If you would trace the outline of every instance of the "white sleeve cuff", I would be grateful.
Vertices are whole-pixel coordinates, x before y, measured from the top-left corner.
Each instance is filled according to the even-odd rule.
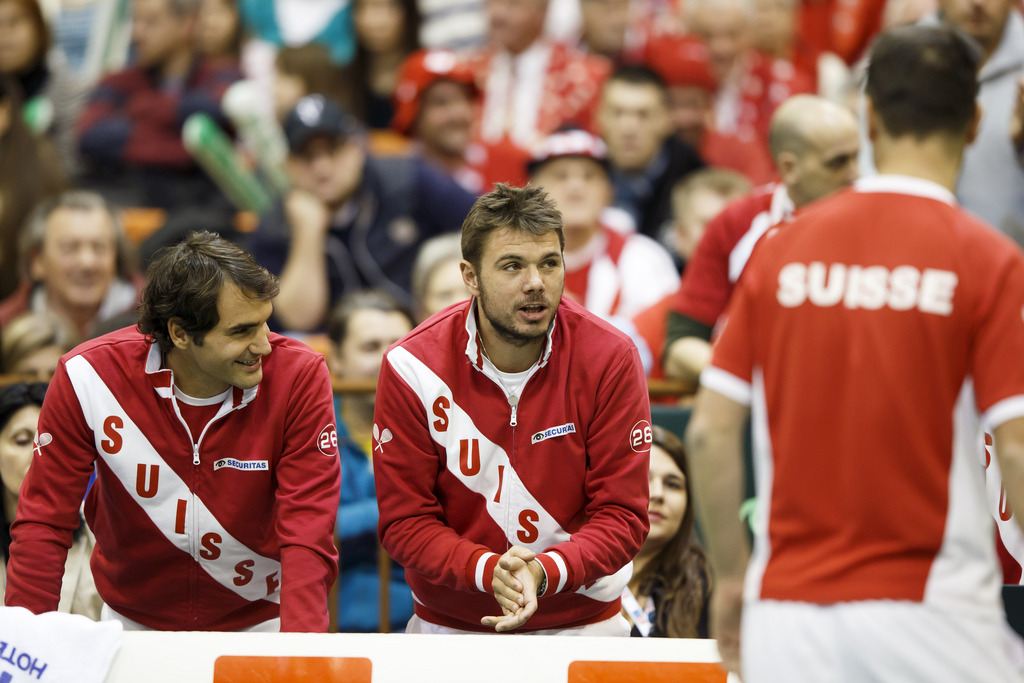
[[[734,375],[710,364],[701,372],[700,379],[701,386],[706,387],[744,406],[750,406],[752,402],[752,388],[751,383],[741,379]]]

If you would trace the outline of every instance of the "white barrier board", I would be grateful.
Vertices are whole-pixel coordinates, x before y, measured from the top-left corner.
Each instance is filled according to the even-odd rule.
[[[635,671],[637,681],[664,681],[665,665],[643,663],[678,663],[673,671],[698,672],[695,681],[725,681],[712,663],[720,661],[714,640],[570,637],[505,635],[301,634],[170,632],[124,632],[122,645],[107,679],[107,683],[182,683],[226,683],[239,680],[282,681],[323,680],[325,666],[337,675],[326,679],[355,683],[364,680],[376,683],[522,683],[524,677],[537,682],[569,682],[571,665],[574,682],[612,681],[612,671]],[[271,673],[261,673],[261,667],[272,669]],[[310,661],[302,658],[335,658]],[[348,665],[348,674],[337,673]]]

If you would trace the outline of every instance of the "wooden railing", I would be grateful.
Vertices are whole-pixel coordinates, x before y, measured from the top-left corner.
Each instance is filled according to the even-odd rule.
[[[651,398],[681,397],[693,394],[696,388],[692,383],[667,379],[648,379],[648,391]],[[372,379],[366,380],[351,380],[333,376],[332,381],[332,389],[335,394],[362,394],[371,393],[376,390],[376,380]]]
[[[696,387],[691,383],[676,380],[664,379],[648,379],[648,390],[651,398],[681,397],[689,396],[694,393]],[[373,393],[376,389],[376,380],[372,379],[364,380],[353,380],[332,376],[332,389],[335,394],[349,395]],[[17,382],[25,382],[40,381],[36,375],[17,374],[0,374],[0,387]]]

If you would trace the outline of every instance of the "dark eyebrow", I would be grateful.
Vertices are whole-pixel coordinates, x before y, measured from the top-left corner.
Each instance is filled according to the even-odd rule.
[[[263,323],[251,322],[253,323],[241,323],[230,327],[227,331],[231,334],[248,330],[257,327]]]
[[[271,313],[264,320],[249,322],[241,322],[227,329],[227,334],[232,334],[249,330],[267,323],[272,315],[273,313],[273,301],[271,301]]]
[[[509,261],[522,262],[526,260],[521,256],[514,254],[506,254],[497,258],[494,262],[499,263],[505,261]],[[561,258],[561,252],[556,252],[552,251],[542,256],[539,260],[542,261],[554,258]]]

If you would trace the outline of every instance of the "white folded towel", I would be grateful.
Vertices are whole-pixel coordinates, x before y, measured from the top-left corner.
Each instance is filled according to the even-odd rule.
[[[0,683],[103,683],[121,643],[122,625],[118,622],[95,622],[83,616],[54,612],[35,615],[23,607],[0,607]]]

